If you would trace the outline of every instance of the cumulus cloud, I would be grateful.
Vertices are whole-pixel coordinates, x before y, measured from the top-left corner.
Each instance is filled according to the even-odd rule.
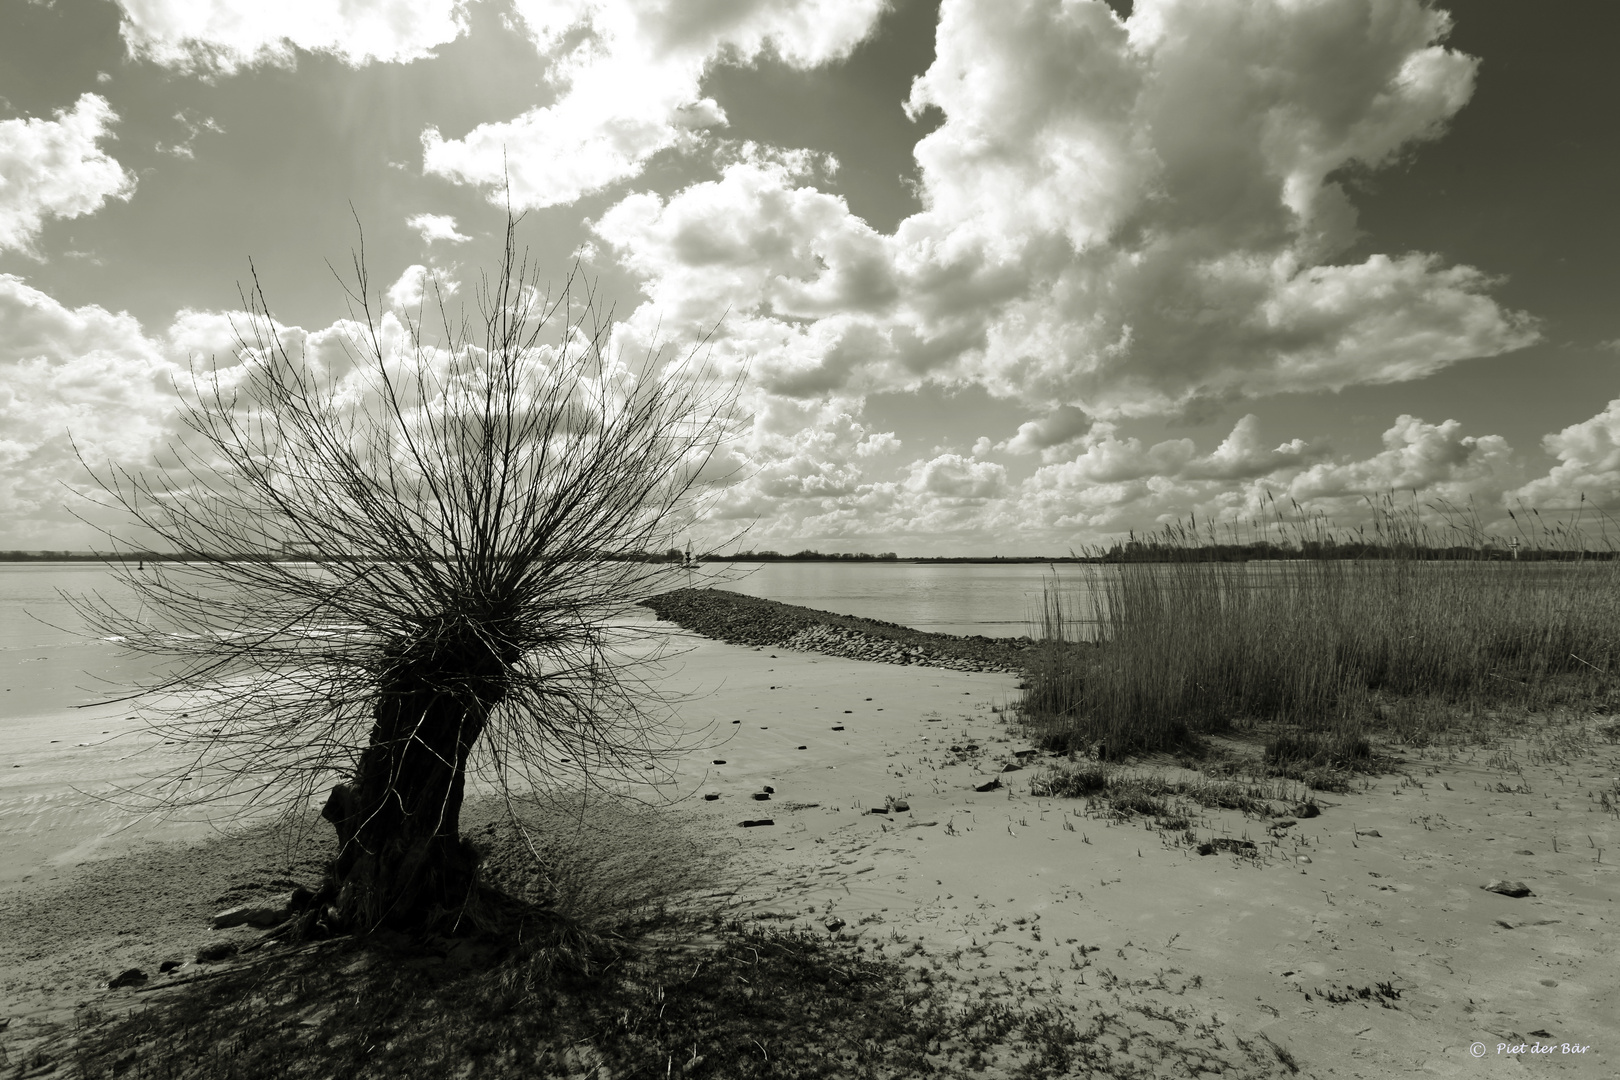
[[[1091,428],[1091,418],[1083,411],[1072,406],[1060,406],[1042,418],[1021,424],[1015,436],[1005,442],[1002,448],[1017,455],[1039,452],[1060,454],[1063,447],[1086,433]]]
[[[343,3],[268,3],[263,0],[117,0],[123,12],[121,32],[131,55],[184,71],[228,74],[254,64],[293,65],[296,49],[330,54],[355,67],[374,62],[406,62],[432,56],[434,48],[456,39],[469,28],[465,0],[349,0]]]
[[[1620,507],[1620,399],[1610,401],[1604,410],[1591,418],[1543,437],[1542,446],[1558,462],[1546,476],[1531,480],[1514,494],[1530,505],[1540,508],[1573,509],[1586,502],[1605,509]]]
[[[458,231],[455,216],[421,213],[407,219],[407,225],[420,234],[424,242],[446,241],[452,243],[468,242],[472,238]]]
[[[551,79],[560,88],[555,101],[508,121],[482,124],[461,138],[446,139],[433,127],[423,133],[425,171],[462,183],[499,188],[521,209],[565,205],[609,185],[638,175],[651,157],[666,148],[699,146],[701,131],[726,124],[725,112],[699,89],[704,70],[720,56],[746,63],[769,49],[790,65],[806,69],[844,57],[873,30],[885,0],[742,0],[721,4],[634,4],[601,0],[515,0],[514,10],[542,56],[552,59]]]
[[[1120,438],[1105,421],[1086,437],[1084,450],[1068,461],[1044,466],[1018,488],[1010,520],[1023,519],[1032,529],[1074,535],[1084,540],[1196,517],[1201,521],[1248,524],[1267,517],[1274,500],[1290,500],[1347,528],[1365,520],[1368,500],[1396,491],[1416,492],[1423,502],[1480,507],[1488,519],[1499,512],[1504,494],[1521,481],[1521,469],[1507,441],[1496,435],[1466,436],[1457,420],[1435,424],[1404,414],[1382,435],[1382,449],[1363,459],[1332,457],[1329,448],[1296,439],[1269,448],[1253,415],[1244,417],[1214,451],[1200,455],[1191,440],[1168,440],[1148,446],[1133,438]]]
[[[47,218],[72,218],[96,212],[109,198],[128,199],[135,189],[135,178],[97,146],[118,119],[104,97],[83,93],[71,110],[58,110],[55,121],[29,118],[0,121],[0,251],[8,249],[34,253],[33,243]]]
[[[913,492],[924,492],[943,499],[965,501],[982,501],[1001,495],[1006,490],[1006,470],[998,463],[980,461],[954,453],[944,453],[930,460],[914,462],[904,485]]]
[[[855,452],[858,457],[867,458],[896,452],[902,447],[902,441],[892,432],[872,433],[856,445]]]
[[[75,454],[74,443],[91,463],[138,464],[149,456],[166,431],[172,430],[173,398],[170,381],[177,370],[162,340],[149,337],[134,317],[92,305],[70,309],[11,275],[0,275],[0,524],[0,547],[62,546],[39,540],[73,524],[65,504],[67,491],[88,481]]]
[[[923,382],[974,383],[1040,411],[1004,448],[1059,462],[1092,420],[1194,412],[1216,402],[1418,379],[1459,361],[1524,347],[1538,336],[1533,320],[1495,304],[1488,275],[1420,252],[1337,261],[1357,237],[1354,206],[1336,177],[1344,168],[1377,169],[1439,134],[1472,94],[1477,62],[1444,46],[1450,17],[1416,0],[1141,0],[1122,22],[1099,0],[1054,4],[1028,0],[944,0],[932,67],[914,83],[907,108],[942,120],[915,148],[924,210],[879,235],[800,171],[764,160],[740,161],[668,198],[636,193],[602,215],[595,229],[642,282],[648,303],[631,320],[693,328],[729,310],[721,349],[753,354],[760,383],[777,393],[811,395],[911,389]]]
[[[1460,423],[1451,419],[1437,425],[1403,413],[1381,437],[1385,449],[1367,459],[1347,464],[1320,463],[1305,470],[1291,481],[1289,493],[1302,502],[1376,495],[1394,490],[1420,490],[1430,497],[1459,504],[1481,495],[1493,503],[1516,477],[1517,468],[1509,445],[1500,435],[1465,436]]]

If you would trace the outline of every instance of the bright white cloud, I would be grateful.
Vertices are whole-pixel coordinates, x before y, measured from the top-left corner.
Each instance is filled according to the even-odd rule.
[[[1241,525],[1252,532],[1254,522],[1270,518],[1278,501],[1288,507],[1289,499],[1345,528],[1367,519],[1367,501],[1395,492],[1416,492],[1424,503],[1479,508],[1488,522],[1500,516],[1503,494],[1520,481],[1520,468],[1508,444],[1499,435],[1468,436],[1453,419],[1437,425],[1404,414],[1382,435],[1383,449],[1364,459],[1330,458],[1327,448],[1295,439],[1269,449],[1252,414],[1242,419],[1214,452],[1199,454],[1191,440],[1168,440],[1147,447],[1135,438],[1118,438],[1105,422],[1086,437],[1084,450],[1069,461],[1040,467],[1009,502],[1009,521],[1022,519],[1030,529],[1087,540],[1195,517],[1200,521]]]
[[[1586,502],[1603,509],[1620,508],[1620,398],[1608,403],[1604,410],[1591,418],[1543,438],[1542,447],[1559,461],[1547,475],[1529,482],[1515,492],[1516,497],[1537,508],[1574,509]]]
[[[976,460],[954,453],[945,453],[926,461],[914,462],[904,484],[912,492],[925,492],[940,499],[978,502],[998,496],[1006,490],[1006,470],[1001,464]]]
[[[1004,447],[1058,461],[1090,421],[1195,410],[1201,403],[1418,379],[1458,361],[1523,347],[1537,337],[1533,322],[1492,302],[1484,273],[1418,253],[1333,262],[1356,237],[1354,208],[1331,174],[1347,166],[1375,168],[1440,131],[1473,92],[1476,61],[1443,47],[1449,17],[1415,0],[1143,0],[1123,23],[1100,1],[944,0],[933,67],[913,85],[909,109],[942,113],[943,122],[916,146],[924,211],[879,235],[802,172],[762,158],[741,161],[669,198],[632,194],[595,223],[624,265],[642,277],[648,302],[630,321],[689,334],[729,310],[720,348],[751,355],[762,386],[800,396],[913,388],[923,381],[974,382],[1043,412]]]
[[[472,238],[458,231],[455,216],[421,213],[407,219],[407,225],[419,233],[424,242],[446,241],[452,243],[468,242]]]
[[[70,110],[57,111],[55,121],[31,118],[0,121],[0,251],[8,249],[34,253],[33,243],[47,218],[73,218],[96,212],[108,198],[128,199],[135,189],[135,178],[97,146],[101,139],[111,137],[110,128],[118,119],[105,99],[95,94],[83,94]]]
[[[131,55],[181,70],[228,74],[254,64],[292,65],[296,49],[331,54],[354,66],[375,62],[404,63],[433,55],[434,48],[454,40],[469,29],[466,0],[345,0],[341,3],[317,2],[281,3],[262,0],[116,0],[123,11],[122,34]]]
[[[391,306],[413,316],[425,303],[431,308],[440,297],[447,298],[455,294],[458,288],[457,282],[422,264],[413,264],[405,269],[386,293]]]
[[[71,310],[12,275],[0,275],[0,547],[62,546],[48,539],[74,524],[66,506],[68,489],[83,488],[87,480],[75,453],[75,444],[91,464],[138,465],[147,459],[172,425],[174,401],[170,381],[177,369],[167,355],[164,341],[149,338],[134,317],[90,305]]]
[[[1518,469],[1506,440],[1497,435],[1465,436],[1460,423],[1451,419],[1437,425],[1403,414],[1382,436],[1384,449],[1370,458],[1347,464],[1320,463],[1309,467],[1292,480],[1288,491],[1301,502],[1374,496],[1395,490],[1419,490],[1429,497],[1462,505],[1477,496],[1485,496],[1488,502],[1497,503],[1503,490],[1516,480]]]
[[[806,69],[842,58],[873,30],[885,0],[737,0],[725,3],[632,4],[607,0],[515,0],[514,8],[541,54],[553,59],[552,77],[560,92],[554,102],[508,121],[482,124],[461,138],[446,139],[434,128],[423,133],[424,170],[463,183],[501,189],[520,209],[565,205],[616,182],[637,176],[652,156],[668,148],[697,146],[700,132],[727,122],[723,110],[699,90],[704,71],[722,55],[732,62],[748,62],[770,48],[789,64]]]

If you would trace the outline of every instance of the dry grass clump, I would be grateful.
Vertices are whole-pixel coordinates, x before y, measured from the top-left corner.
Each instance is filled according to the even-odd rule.
[[[1190,805],[1205,809],[1230,810],[1260,818],[1302,813],[1305,806],[1313,805],[1308,792],[1276,779],[1249,781],[1208,777],[1173,779],[1167,776],[1119,769],[1096,763],[1087,763],[1075,768],[1059,767],[1032,782],[1032,794],[1042,797],[1085,798],[1117,817],[1137,816],[1176,819],[1182,817]]]
[[[1176,526],[1117,554],[1128,561],[1086,564],[1082,582],[1045,591],[1043,649],[1032,670],[1020,712],[1036,737],[1053,750],[1084,749],[1103,757],[1196,744],[1202,736],[1230,730],[1274,729],[1267,759],[1286,770],[1364,768],[1373,760],[1365,736],[1375,729],[1400,742],[1423,745],[1475,724],[1486,710],[1544,711],[1607,701],[1620,657],[1620,561],[1611,548],[1589,554],[1586,539],[1568,525],[1544,528],[1539,546],[1507,547],[1456,514],[1431,528],[1418,511],[1387,500],[1374,504],[1374,528],[1339,538],[1319,519],[1271,522],[1288,543],[1219,544],[1214,534]],[[1250,553],[1291,556],[1241,562]]]

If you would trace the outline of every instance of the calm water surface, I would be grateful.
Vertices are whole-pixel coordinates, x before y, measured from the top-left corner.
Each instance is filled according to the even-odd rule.
[[[1031,633],[1031,619],[1039,608],[1043,577],[1051,574],[1046,565],[959,565],[781,563],[710,565],[691,582],[700,586],[719,569],[719,587],[778,601],[906,625],[932,632],[1010,637]],[[128,597],[104,568],[94,563],[0,563],[0,719],[35,716],[105,699],[148,671],[145,660],[122,653],[114,644],[85,638],[81,621],[63,596],[98,592],[114,600]]]
[[[732,564],[733,579],[718,586],[762,598],[850,615],[881,620],[935,633],[1013,637],[1031,634],[1040,610],[1043,582],[1053,579],[1053,568],[1044,564],[919,564],[874,562],[870,563],[792,563]],[[1060,580],[1066,583],[1083,580],[1074,566],[1060,568]]]
[[[124,600],[128,595],[104,568],[95,563],[0,563],[0,720],[51,713],[115,696],[149,670],[143,659],[127,655],[112,644],[88,637],[77,614],[62,596],[98,593],[111,600]]]

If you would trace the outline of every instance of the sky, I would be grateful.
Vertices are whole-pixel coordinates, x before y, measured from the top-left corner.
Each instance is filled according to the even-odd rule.
[[[614,348],[683,354],[702,340],[715,369],[741,377],[743,417],[728,453],[737,466],[690,529],[698,544],[912,555],[1058,555],[1188,519],[1246,528],[1281,505],[1355,528],[1389,494],[1431,515],[1458,506],[1492,529],[1512,530],[1511,510],[1591,523],[1620,512],[1620,152],[1611,133],[1620,95],[1614,4],[1469,0],[376,0],[265,4],[258,0],[0,0],[0,549],[94,549],[84,459],[141,472],[160,470],[179,425],[175,378],[237,363],[233,334],[251,267],[289,341],[317,351],[347,331],[342,272],[362,241],[377,305],[402,319],[431,279],[459,298],[498,259],[509,201],[532,257],[558,283],[577,265],[616,317]]]

